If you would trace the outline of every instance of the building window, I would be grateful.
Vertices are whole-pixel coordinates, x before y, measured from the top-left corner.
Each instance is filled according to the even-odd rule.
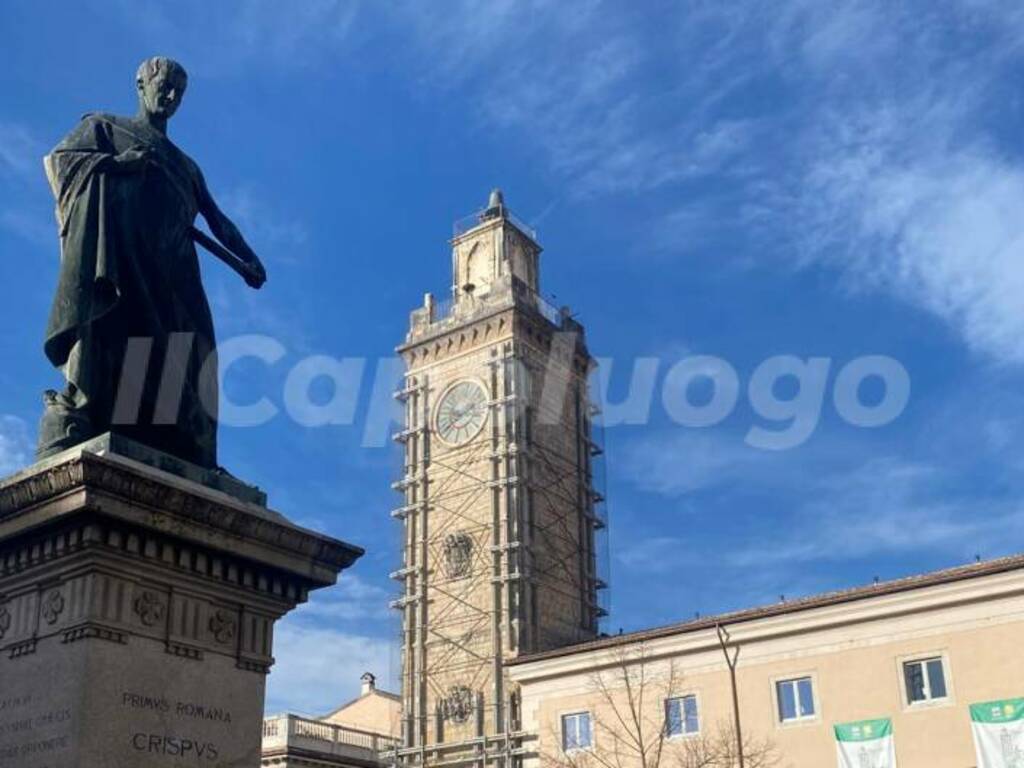
[[[796,679],[780,681],[776,683],[779,718],[782,723],[798,721],[813,718],[816,713],[813,690],[813,684],[810,676]]]
[[[591,718],[589,711],[562,716],[562,747],[565,752],[590,748],[592,744]]]
[[[666,713],[666,727],[668,736],[692,735],[699,732],[699,721],[697,700],[695,695],[687,695],[687,696],[668,698],[665,703]]]
[[[945,699],[947,695],[946,677],[942,657],[905,662],[903,668],[908,704],[914,704],[936,700]]]

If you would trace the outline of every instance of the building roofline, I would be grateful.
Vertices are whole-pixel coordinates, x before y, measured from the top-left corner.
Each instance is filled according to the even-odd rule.
[[[1024,568],[1024,553],[1010,556],[849,589],[834,591],[774,604],[740,610],[658,627],[610,636],[527,655],[505,661],[505,666],[517,666],[539,661],[612,648],[635,643],[704,631],[720,625],[726,626],[796,613],[884,596],[999,574]]]
[[[336,715],[351,706],[365,698],[375,695],[379,695],[392,700],[401,704],[401,697],[396,694],[376,688],[366,693],[358,696],[337,707],[328,713],[316,719],[326,720]]]

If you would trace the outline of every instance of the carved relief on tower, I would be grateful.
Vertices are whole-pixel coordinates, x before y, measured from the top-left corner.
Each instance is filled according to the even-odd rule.
[[[449,579],[453,580],[467,577],[471,573],[474,544],[472,537],[463,531],[446,535],[443,546],[444,556],[443,562],[445,574]]]
[[[451,722],[458,724],[466,723],[472,715],[474,704],[474,693],[469,687],[462,685],[451,686],[446,696],[439,701],[439,707],[442,718]]]

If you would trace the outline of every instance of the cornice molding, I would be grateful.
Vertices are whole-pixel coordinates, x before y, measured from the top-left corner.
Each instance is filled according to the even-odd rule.
[[[724,616],[720,624],[729,628],[733,642],[747,649],[745,654],[749,661],[753,646],[773,641],[806,637],[832,630],[878,622],[891,622],[906,617],[1024,596],[1024,570],[976,576],[970,579],[929,585],[906,591],[867,596],[855,601],[811,607],[802,610],[744,618],[733,622]],[[550,679],[592,673],[596,670],[615,666],[642,648],[644,660],[652,662],[669,658],[694,655],[710,651],[720,653],[719,643],[714,624],[654,637],[645,637],[643,631],[613,644],[600,641],[575,649],[570,646],[533,659],[528,657],[512,661],[506,666],[514,683],[528,684]]]
[[[141,526],[171,533],[197,545],[245,556],[248,549],[254,559],[306,578],[313,587],[334,584],[336,571],[352,564],[364,552],[359,548],[296,526],[277,513],[117,455],[99,455],[83,452],[54,465],[28,469],[0,483],[0,537],[6,539],[27,534],[36,527],[51,525],[74,514],[91,511]]]

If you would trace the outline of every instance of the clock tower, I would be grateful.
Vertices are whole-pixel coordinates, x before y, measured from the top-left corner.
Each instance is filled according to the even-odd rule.
[[[393,513],[403,526],[403,563],[393,575],[403,586],[395,606],[403,615],[402,665],[403,743],[398,756],[406,765],[492,765],[513,768],[530,748],[518,733],[518,698],[503,672],[506,660],[596,637],[601,616],[595,535],[605,526],[601,495],[595,488],[594,461],[601,451],[592,438],[593,407],[588,396],[588,378],[594,364],[585,344],[583,329],[566,308],[556,309],[540,296],[540,248],[534,231],[514,217],[496,189],[484,210],[456,225],[452,246],[451,296],[442,302],[427,293],[423,306],[411,313],[408,336],[399,349],[407,370],[399,396],[405,407],[404,428],[395,436],[404,448],[403,472],[394,485],[402,500]]]

